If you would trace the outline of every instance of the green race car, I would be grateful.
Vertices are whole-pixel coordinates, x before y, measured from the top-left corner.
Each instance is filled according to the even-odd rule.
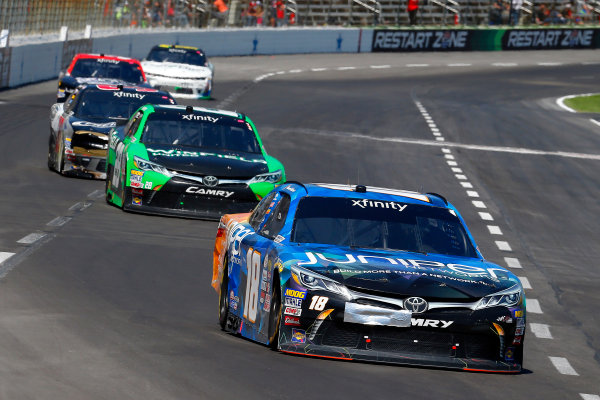
[[[235,112],[188,106],[156,105],[145,105],[136,111],[124,127],[115,128],[111,131],[107,162],[106,197],[107,201],[128,211],[208,219],[218,219],[222,214],[248,212],[268,193],[277,185],[285,182],[285,172],[282,163],[267,154],[253,122],[245,115]]]

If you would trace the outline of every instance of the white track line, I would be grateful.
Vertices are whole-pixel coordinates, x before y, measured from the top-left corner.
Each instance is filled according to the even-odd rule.
[[[460,182],[460,183],[463,188],[468,188],[466,189],[473,188],[473,185],[469,182]]]
[[[501,235],[503,234],[499,226],[492,225],[488,225],[487,227],[490,233],[490,234],[495,235]]]
[[[14,255],[16,253],[8,252],[0,252],[0,264],[1,264],[8,259]]]
[[[371,65],[370,68],[375,69],[384,69],[391,68],[391,65]]]
[[[522,285],[524,289],[532,289],[532,287],[527,277],[521,276],[518,277],[521,282]]]
[[[512,249],[509,243],[505,241],[495,241],[495,243],[499,250],[504,251],[512,251]]]
[[[590,121],[596,125],[600,126],[600,122],[594,119],[590,119]]]
[[[494,220],[491,214],[486,212],[480,212],[478,213],[481,219],[484,220],[488,221],[492,221]]]
[[[584,400],[600,400],[600,396],[595,394],[588,394],[580,393],[581,398]]]
[[[471,203],[477,208],[487,208],[487,207],[483,201],[475,200]],[[465,178],[466,180],[466,177]]]
[[[526,311],[529,313],[539,314],[543,314],[543,312],[540,305],[538,300],[536,299],[527,299],[526,302]]]
[[[549,357],[550,360],[555,367],[558,371],[560,373],[566,375],[578,376],[579,374],[575,371],[566,358],[562,357]]]
[[[46,236],[46,233],[40,232],[36,232],[28,235],[18,240],[17,243],[26,244],[31,244],[42,238]]]
[[[56,227],[61,226],[65,224],[70,221],[71,218],[69,217],[57,217],[51,221],[46,224],[49,226],[54,226]]]
[[[521,269],[523,268],[520,262],[517,258],[507,257],[505,257],[504,260],[509,268],[517,269]]]
[[[530,330],[537,338],[548,339],[553,339],[553,337],[550,331],[549,326],[550,325],[544,324],[534,323],[530,323]]]
[[[469,197],[479,198],[480,197],[478,192],[477,191],[467,190],[466,192]]]

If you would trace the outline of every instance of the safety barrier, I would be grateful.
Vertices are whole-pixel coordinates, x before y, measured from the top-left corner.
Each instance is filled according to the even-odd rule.
[[[403,30],[343,28],[299,28],[267,29],[169,30],[130,33],[126,32],[92,38],[91,33],[70,41],[65,31],[62,39],[44,43],[24,44],[11,46],[8,37],[3,43],[0,39],[0,88],[14,87],[43,80],[56,78],[77,52],[89,52],[113,54],[143,59],[154,44],[181,44],[201,47],[210,56],[240,56],[315,53],[337,53],[424,51],[548,49],[583,49],[600,48],[600,28],[550,29],[491,29]]]

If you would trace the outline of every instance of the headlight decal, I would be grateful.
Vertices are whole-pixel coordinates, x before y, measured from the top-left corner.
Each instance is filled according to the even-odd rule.
[[[491,294],[483,297],[475,307],[475,309],[481,309],[498,306],[512,307],[518,304],[524,296],[523,295],[523,288],[519,285],[515,285],[507,289],[493,294]]]

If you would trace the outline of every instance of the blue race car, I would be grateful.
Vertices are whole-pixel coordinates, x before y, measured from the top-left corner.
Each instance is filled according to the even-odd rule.
[[[212,285],[219,294],[219,321],[222,328],[288,353],[343,359],[440,367],[473,371],[518,372],[522,369],[525,326],[525,295],[519,279],[508,270],[484,260],[457,210],[440,195],[358,186],[319,184],[306,185],[288,182],[275,189],[260,202],[252,213],[224,215],[221,219],[215,244]]]

